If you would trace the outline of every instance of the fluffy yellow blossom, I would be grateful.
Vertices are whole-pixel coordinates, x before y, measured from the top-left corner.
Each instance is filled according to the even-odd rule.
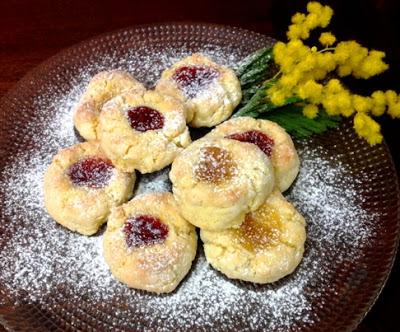
[[[303,71],[312,68],[314,64],[315,55],[311,52],[310,48],[304,45],[301,40],[295,39],[286,44],[278,42],[274,47],[273,52],[275,61],[280,67],[281,72],[285,74],[290,73],[294,70],[296,66],[296,70]]]
[[[294,24],[300,24],[304,22],[306,18],[306,15],[302,13],[296,13],[296,14],[292,16],[291,21]]]
[[[318,14],[322,11],[323,7],[320,3],[315,1],[312,1],[307,4],[307,10],[309,13],[313,13]]]
[[[396,103],[398,99],[398,97],[395,91],[391,90],[387,90],[385,93],[386,100],[388,105],[390,106]]]
[[[333,15],[333,10],[329,7],[314,1],[307,4],[307,14],[298,13],[293,16],[287,33],[288,43],[277,42],[273,49],[274,59],[280,70],[276,84],[267,90],[269,100],[274,104],[279,106],[284,105],[288,97],[296,96],[302,99],[304,116],[314,118],[318,115],[319,109],[323,108],[329,116],[339,116],[349,117],[354,115],[354,128],[358,135],[373,145],[382,142],[382,137],[379,124],[372,117],[387,114],[394,118],[400,118],[400,96],[394,91],[375,91],[369,96],[364,96],[353,94],[343,86],[340,80],[334,77],[343,77],[351,75],[360,79],[365,79],[381,73],[387,69],[388,65],[383,61],[386,53],[375,50],[369,50],[353,40],[336,42],[336,37],[330,32],[321,32],[319,39],[320,44],[325,48],[320,50],[315,46],[308,47],[303,41],[308,38],[311,30],[327,27]]]
[[[289,40],[300,39],[307,39],[309,36],[309,30],[305,29],[305,27],[301,24],[294,24],[290,26],[289,25],[289,29],[287,33],[287,36]]]
[[[371,98],[358,95],[353,95],[353,103],[354,109],[358,112],[362,112],[366,113],[366,112],[370,111],[373,106],[372,100]]]
[[[358,66],[354,68],[353,72],[353,76],[357,78],[361,78],[366,79],[375,75],[379,74],[388,69],[388,65],[381,60],[386,56],[384,52],[377,51],[372,49],[367,56],[363,60],[363,61],[358,64]]]
[[[303,107],[303,114],[307,117],[312,119],[316,117],[318,114],[318,107],[316,105],[310,104],[308,104]]]
[[[327,74],[327,71],[325,69],[321,68],[316,68],[312,70],[312,78],[316,80],[321,80],[325,78]]]
[[[292,18],[292,23],[288,29],[287,36],[289,40],[302,39],[306,39],[310,36],[310,31],[318,27],[326,27],[329,23],[333,14],[333,10],[327,6],[323,6],[316,2],[310,2],[307,7],[309,13],[306,15],[299,13],[295,14]]]
[[[400,118],[400,102],[396,102],[398,103],[393,104],[388,107],[388,114],[393,118]]]
[[[352,66],[353,68],[359,65],[359,64],[368,54],[368,50],[355,41],[351,40],[352,41],[345,41],[339,42],[335,48],[334,53],[336,60],[340,65],[345,64]]]
[[[304,56],[310,52],[310,48],[303,44],[304,43],[300,40],[292,40],[288,42],[287,47],[287,55],[295,57],[300,58]]]
[[[399,118],[400,116],[400,96],[397,95],[395,91],[391,90],[389,90],[385,92],[386,101],[388,106],[388,108],[387,113],[393,118]]]
[[[352,67],[348,65],[344,64],[346,65],[341,65],[339,66],[337,71],[339,76],[342,77],[346,76],[351,75],[352,71]]]
[[[273,52],[274,60],[277,64],[280,64],[285,57],[286,49],[286,44],[282,42],[278,41],[279,42],[276,42],[273,48]]]
[[[313,103],[320,103],[322,96],[323,85],[318,83],[313,80],[309,80],[306,82],[298,88],[298,94],[300,98],[309,100]]]
[[[380,131],[380,125],[369,116],[364,113],[357,113],[354,118],[354,128],[357,134],[361,137],[367,140],[370,145],[372,146],[378,143],[382,143],[383,137]]]
[[[309,2],[307,5],[307,10],[310,14],[314,14],[318,16],[319,18],[319,25],[324,28],[328,25],[333,15],[333,10],[328,6],[322,6],[320,3],[316,2]]]
[[[336,96],[333,94],[327,94],[329,95],[325,95],[324,99],[322,100],[322,104],[324,108],[328,115],[333,116],[335,116],[340,115],[340,111],[339,104],[338,104]]]
[[[286,96],[283,89],[279,89],[279,87],[280,86],[276,85],[268,89],[268,94],[270,99],[272,103],[279,106],[284,104],[286,97]]]
[[[370,77],[381,73],[387,69],[388,65],[383,60],[386,53],[374,50],[368,51],[368,49],[362,46],[355,41],[344,41],[337,44],[334,52],[334,56],[338,64],[338,75],[342,77],[345,76],[352,75],[357,78],[361,78],[366,79]]]
[[[297,67],[299,70],[304,72],[306,71],[310,71],[314,69],[316,64],[317,59],[316,58],[314,54],[310,53],[311,54],[306,55],[302,60],[298,62]]]
[[[383,115],[386,109],[386,97],[384,92],[382,91],[376,91],[372,93],[371,97],[373,101],[373,106],[371,110],[371,113],[375,116],[379,116]]]
[[[350,93],[346,90],[343,91],[335,95],[338,109],[340,110],[340,114],[343,116],[348,117],[354,114],[354,109],[352,103],[352,97]]]
[[[330,79],[326,85],[326,91],[329,93],[337,93],[342,92],[344,88],[343,87],[341,83],[338,79]]]
[[[294,60],[293,58],[288,56],[283,59],[282,60],[280,64],[281,71],[284,73],[289,73],[293,71],[295,64]]]
[[[296,72],[293,72],[295,73],[284,75],[283,74],[279,81],[282,86],[288,89],[290,89],[296,86],[298,82],[299,78],[300,75],[296,75]]]
[[[336,38],[332,33],[328,32],[322,32],[319,38],[319,42],[324,46],[330,46],[334,44],[336,40]]]
[[[351,53],[350,47],[349,47],[348,43],[343,42],[339,42],[336,46],[333,54],[336,62],[340,65],[345,63],[350,57]]]
[[[319,16],[320,24],[321,27],[324,28],[328,26],[333,15],[333,9],[328,6],[324,6]]]
[[[353,70],[358,68],[358,67],[362,65],[362,63],[366,58],[368,54],[368,49],[363,47],[359,47],[359,48],[354,50],[349,58],[349,67],[350,65],[353,69]]]
[[[320,23],[319,19],[319,15],[315,13],[311,13],[307,15],[305,20],[304,23],[305,28],[309,31],[313,30],[318,27]]]

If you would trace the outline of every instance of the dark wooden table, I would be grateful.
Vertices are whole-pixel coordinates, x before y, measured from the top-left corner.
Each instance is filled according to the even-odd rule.
[[[29,70],[64,48],[101,33],[138,24],[167,21],[198,21],[225,24],[247,28],[280,39],[285,38],[285,29],[289,23],[290,17],[295,11],[304,9],[307,1],[271,0],[239,0],[221,1],[213,0],[191,1],[187,0],[151,1],[115,0],[111,1],[89,0],[1,0],[0,5],[0,97],[4,94]],[[400,91],[400,21],[398,17],[400,6],[399,1],[377,0],[354,0],[350,1],[324,1],[332,6],[336,14],[331,28],[340,39],[356,39],[369,47],[386,51],[391,70],[380,78],[359,85],[360,90],[368,92],[372,89],[386,89],[390,88]],[[397,257],[392,273],[379,299],[358,328],[357,332],[378,331],[400,331],[399,307],[400,303],[400,259]],[[400,120],[383,119],[382,123],[385,139],[391,150],[399,175],[400,167]]]

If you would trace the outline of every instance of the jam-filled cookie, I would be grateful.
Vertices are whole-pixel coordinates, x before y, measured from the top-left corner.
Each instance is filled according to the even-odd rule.
[[[202,139],[194,142],[180,154],[173,162],[170,174],[170,178],[172,182],[174,196],[178,203],[183,217],[195,226],[210,230],[220,230],[241,225],[244,220],[245,214],[258,208],[272,191],[274,184],[274,175],[272,166],[269,160],[258,147],[237,141],[223,138],[216,138],[212,139]]]
[[[276,281],[293,272],[300,262],[303,255],[306,236],[304,219],[298,211],[283,197],[279,191],[275,190],[258,210],[246,215],[245,221],[239,228],[216,232],[201,230],[201,238],[204,243],[204,248],[207,261],[215,268],[230,278],[259,283],[268,283]]]
[[[103,241],[103,252],[105,260],[115,278],[133,288],[159,293],[168,293],[174,290],[189,271],[197,250],[197,237],[195,228],[180,216],[177,205],[171,193],[152,193],[138,196],[129,202],[113,210],[109,219]]]
[[[188,111],[187,121],[193,127],[211,127],[227,119],[240,101],[242,96],[240,83],[233,70],[217,64],[207,57],[201,54],[196,53],[179,61],[163,72],[161,77],[156,86],[156,90],[164,94],[168,94],[183,101]]]
[[[105,104],[100,115],[100,137],[101,145],[107,155],[118,168],[124,171],[132,172],[136,169],[143,173],[153,172],[161,169],[170,164],[181,150],[190,144],[191,140],[185,119],[185,111],[182,103],[169,96],[162,95],[154,91],[139,91],[135,90],[119,95]]]
[[[117,170],[101,149],[98,140],[75,145],[60,151],[53,159],[44,176],[44,200],[46,208],[50,215],[60,224],[71,230],[86,235],[94,234],[105,221],[110,213],[110,209],[123,203],[131,197],[135,180],[135,173],[129,174]]]
[[[281,126],[271,121],[246,117],[238,117],[222,123],[209,133],[206,137],[223,137],[250,143],[255,144],[271,159],[275,172],[276,185],[282,192],[289,188],[299,172],[299,158],[291,138]]]
[[[120,70],[111,70],[98,73],[92,78],[80,99],[74,113],[74,124],[80,135],[87,140],[91,140],[98,139],[98,118],[102,107],[107,101],[124,92],[134,89],[145,90],[145,87],[127,72]]]

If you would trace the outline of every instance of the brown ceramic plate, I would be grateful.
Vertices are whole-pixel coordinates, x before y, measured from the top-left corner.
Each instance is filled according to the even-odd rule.
[[[259,48],[272,43],[271,39],[253,32],[227,27],[204,24],[168,24],[138,27],[110,33],[72,47],[50,59],[28,74],[1,100],[0,133],[1,164],[0,283],[0,320],[10,330],[42,331],[65,330],[135,331],[140,330],[204,330],[335,331],[352,330],[364,316],[380,292],[389,273],[397,247],[399,230],[399,187],[390,154],[385,144],[371,147],[356,137],[349,123],[345,123],[339,128],[311,139],[296,142],[302,162],[300,176],[286,195],[304,215],[307,221],[307,239],[305,256],[299,267],[293,274],[274,284],[263,286],[229,280],[206,264],[201,247],[191,272],[173,294],[159,296],[128,289],[112,278],[101,257],[101,234],[89,238],[72,233],[55,224],[43,210],[41,184],[43,172],[56,151],[77,141],[71,121],[71,110],[90,76],[103,69],[125,68],[151,87],[162,70],[181,57],[197,51],[205,52],[217,61],[234,67],[247,55]],[[166,170],[140,179],[137,192],[170,189]]]

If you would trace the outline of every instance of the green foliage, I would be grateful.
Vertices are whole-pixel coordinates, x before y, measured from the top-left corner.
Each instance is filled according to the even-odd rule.
[[[258,118],[268,119],[277,123],[285,129],[290,134],[297,138],[306,138],[314,134],[320,134],[331,128],[337,127],[341,121],[341,117],[330,117],[324,110],[320,110],[318,115],[315,119],[311,119],[303,115],[302,110],[302,106],[291,104],[283,107],[278,108],[271,112],[263,113],[258,115]]]
[[[243,60],[236,72],[241,84],[243,98],[242,99],[241,105],[245,105],[255,93],[259,90],[263,83],[270,75],[270,63],[273,57],[272,54],[272,47],[267,47],[257,51]]]
[[[302,112],[301,98],[294,96],[287,99],[283,105],[278,106],[271,103],[268,96],[268,89],[276,83],[277,79],[271,76],[271,67],[273,64],[273,59],[272,48],[268,47],[257,51],[245,59],[239,66],[236,72],[241,84],[243,96],[242,102],[233,117],[246,116],[271,120],[279,124],[289,133],[297,138],[305,138],[315,134],[319,134],[331,128],[337,127],[341,121],[341,117],[331,117],[323,110],[319,110],[319,114],[315,119],[310,119],[304,116]]]

